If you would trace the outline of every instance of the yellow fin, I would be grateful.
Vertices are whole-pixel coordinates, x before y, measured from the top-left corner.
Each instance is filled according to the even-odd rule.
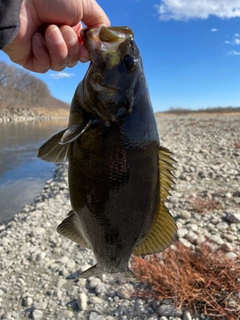
[[[42,159],[43,160],[50,162],[59,163],[66,161],[68,156],[68,145],[60,145],[59,143],[66,130],[67,129],[65,129],[54,135],[41,146],[38,151],[38,157]]]
[[[160,252],[167,248],[173,241],[177,230],[177,227],[174,220],[164,202],[170,193],[174,180],[173,181],[174,176],[172,172],[175,168],[172,164],[176,162],[172,157],[172,153],[166,148],[160,147],[159,154],[159,173],[160,195],[160,203],[159,210],[153,222],[150,230],[146,237],[141,244],[134,249],[133,254],[136,255],[148,255],[153,253]]]
[[[82,246],[90,249],[91,248],[89,244],[85,240],[82,236],[80,231],[77,227],[77,226],[79,223],[76,217],[76,214],[72,209],[68,214],[67,218],[63,220],[59,226],[57,228],[57,232],[63,236],[67,237],[68,238],[76,243],[80,244]]]

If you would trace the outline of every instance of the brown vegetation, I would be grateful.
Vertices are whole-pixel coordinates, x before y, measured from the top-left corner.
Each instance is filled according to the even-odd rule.
[[[193,211],[197,212],[201,214],[204,214],[210,211],[210,212],[215,209],[219,209],[221,205],[218,201],[211,199],[194,198],[191,203],[191,204]]]
[[[145,296],[163,299],[172,299],[175,303],[176,307],[182,307],[188,310],[191,309],[194,315],[203,313],[213,319],[224,319],[233,320],[240,319],[240,265],[239,260],[229,260],[222,251],[213,252],[208,246],[202,244],[195,251],[190,248],[186,248],[180,243],[176,243],[174,248],[170,248],[161,254],[157,254],[150,256],[147,260],[137,257],[133,257],[133,271],[141,281],[146,283],[152,288],[147,290],[138,292],[137,296]]]
[[[0,109],[21,109],[30,108],[35,110],[40,114],[58,116],[67,116],[69,112],[69,105],[51,96],[50,92],[47,86],[44,82],[37,78],[33,76],[28,72],[22,69],[16,68],[13,66],[8,65],[4,62],[0,62]]]

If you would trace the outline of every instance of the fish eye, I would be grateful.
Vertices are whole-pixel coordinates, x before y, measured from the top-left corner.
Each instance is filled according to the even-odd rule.
[[[129,72],[134,72],[137,66],[137,60],[133,57],[129,55],[126,55],[124,58],[124,62]]]

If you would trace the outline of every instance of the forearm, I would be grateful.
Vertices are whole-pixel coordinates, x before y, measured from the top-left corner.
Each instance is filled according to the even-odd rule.
[[[18,33],[20,26],[19,16],[20,8],[22,0],[0,0],[0,49],[1,49],[12,41]]]

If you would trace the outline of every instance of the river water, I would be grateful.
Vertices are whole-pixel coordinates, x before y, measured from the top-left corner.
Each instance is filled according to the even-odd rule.
[[[46,181],[53,176],[55,165],[41,160],[37,158],[37,151],[41,144],[49,138],[55,133],[67,127],[67,120],[61,119],[49,120],[30,122],[14,123],[4,123],[0,124],[0,224],[9,222],[17,212],[21,211],[23,206],[31,203],[44,186]]]

